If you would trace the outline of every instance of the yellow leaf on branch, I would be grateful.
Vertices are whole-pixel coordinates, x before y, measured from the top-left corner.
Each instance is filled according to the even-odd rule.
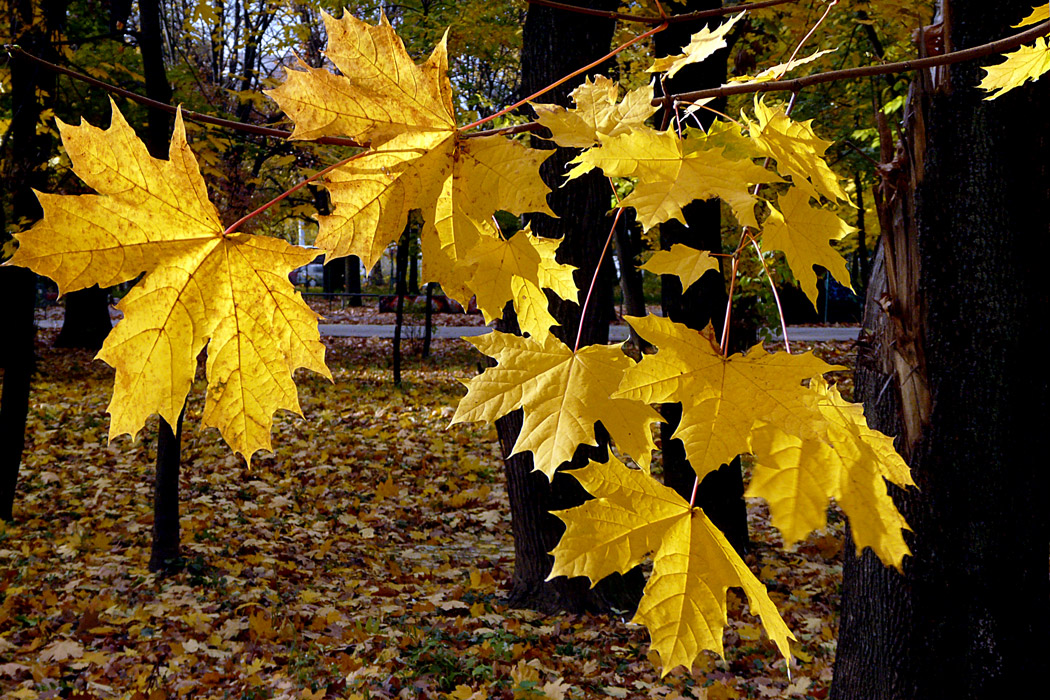
[[[569,109],[553,104],[537,103],[532,105],[537,115],[537,122],[551,131],[551,137],[559,146],[577,148],[588,148],[599,144],[599,134],[609,137],[629,132],[633,128],[639,127],[658,110],[652,103],[654,92],[652,85],[641,87],[626,94],[622,102],[617,102],[619,87],[617,83],[604,76],[596,76],[593,81],[589,79],[570,93],[576,108]]]
[[[680,278],[683,290],[687,289],[700,279],[705,273],[712,270],[718,271],[719,267],[717,262],[708,251],[703,251],[681,244],[673,244],[669,250],[655,252],[641,268],[655,274],[663,274],[674,275]]]
[[[317,317],[292,287],[287,274],[314,259],[316,252],[292,246],[281,240],[240,233],[226,234],[186,140],[181,111],[177,115],[168,160],[153,159],[114,105],[111,125],[106,131],[86,124],[72,126],[59,122],[59,129],[75,173],[99,194],[73,196],[37,193],[45,216],[35,227],[19,236],[19,249],[10,263],[27,267],[56,281],[62,294],[95,285],[107,287],[147,274],[118,304],[125,315],[107,338],[97,357],[117,369],[110,409],[110,436],[139,433],[150,414],[157,414],[174,426],[185,402],[201,350],[208,346],[208,390],[202,423],[218,428],[229,445],[248,460],[259,449],[269,449],[272,414],[280,408],[300,413],[292,371],[303,366],[330,378],[317,328]]]
[[[834,278],[844,287],[851,288],[850,276],[844,257],[829,244],[842,239],[857,230],[831,212],[814,207],[810,203],[810,197],[802,188],[792,187],[778,199],[779,208],[771,206],[771,213],[764,223],[761,239],[763,251],[782,250],[792,271],[815,308],[817,301],[817,275],[812,266],[819,265],[827,269]]]
[[[684,48],[683,53],[657,58],[647,72],[665,72],[667,78],[673,78],[678,71],[687,66],[701,62],[728,45],[725,38],[733,26],[747,13],[741,12],[713,30],[706,27],[692,35],[690,42]]]
[[[629,317],[628,321],[640,336],[658,348],[657,353],[644,356],[640,363],[627,369],[614,397],[634,399],[648,403],[682,403],[683,415],[674,437],[682,441],[689,462],[700,479],[740,454],[751,452],[750,435],[756,420],[775,422],[797,433],[800,421],[810,418],[805,404],[816,400],[803,384],[804,380],[841,367],[829,365],[811,354],[766,353],[759,344],[746,353],[723,356],[713,338],[663,317],[649,315],[644,317]]]
[[[655,446],[651,432],[651,424],[660,420],[660,415],[644,403],[630,399],[611,397],[625,370],[635,363],[616,346],[592,345],[574,352],[551,334],[540,340],[496,332],[470,340],[483,353],[499,363],[467,382],[468,392],[458,406],[451,423],[481,421],[492,422],[518,408],[524,408],[524,423],[511,454],[529,451],[533,453],[535,468],[552,478],[557,468],[570,459],[579,445],[596,445],[595,423],[600,421],[618,447],[647,469]]]
[[[570,472],[594,498],[578,507],[554,513],[566,523],[566,530],[552,554],[555,560],[549,578],[587,576],[593,584],[612,573],[625,573],[651,555],[655,563],[633,622],[647,626],[654,650],[659,653],[665,675],[679,665],[689,668],[703,649],[723,654],[722,634],[727,622],[726,590],[731,587],[743,588],[751,607],[784,657],[790,659],[789,641],[794,639],[763,586],[720,532],[699,508],[692,507],[672,489],[659,483],[645,471],[628,469],[613,455],[607,463],[591,462],[587,467]]]
[[[985,67],[986,76],[980,82],[979,87],[992,93],[985,98],[989,100],[995,99],[1030,80],[1034,81],[1050,70],[1050,46],[1046,37],[1038,37],[1033,46],[1021,46],[1015,51],[1004,55],[1006,60],[1002,63]]]
[[[327,53],[342,75],[301,65],[299,70],[290,70],[284,83],[269,93],[296,123],[292,138],[350,137],[372,149],[335,170],[323,182],[331,195],[332,215],[321,217],[317,243],[332,258],[356,254],[370,270],[389,244],[397,240],[405,229],[411,209],[421,209],[424,219],[422,238],[425,277],[441,283],[445,292],[465,302],[473,291],[458,273],[461,261],[483,241],[500,241],[492,216],[498,209],[518,215],[528,212],[552,213],[545,202],[549,190],[539,176],[538,167],[551,153],[534,150],[500,136],[466,139],[457,129],[444,39],[424,64],[415,65],[384,15],[375,27],[346,14],[339,20],[323,15],[329,38]]]
[[[720,198],[728,204],[741,225],[758,226],[753,207],[758,200],[748,189],[753,184],[776,182],[780,180],[774,173],[752,162],[750,158],[732,159],[726,156],[721,146],[713,146],[702,138],[681,139],[671,130],[661,132],[646,127],[613,137],[598,136],[602,146],[587,150],[571,162],[578,165],[570,172],[569,177],[576,177],[594,168],[600,168],[607,176],[638,178],[634,191],[621,202],[620,206],[636,208],[639,221],[646,229],[673,218],[685,224],[682,207],[697,199]]]

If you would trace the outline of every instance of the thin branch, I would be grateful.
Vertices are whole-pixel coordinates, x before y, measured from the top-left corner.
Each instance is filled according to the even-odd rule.
[[[4,45],[9,54],[33,62],[50,70],[101,89],[107,92],[146,106],[175,114],[177,107],[167,103],[157,101],[47,61],[28,53],[16,45]],[[199,123],[208,124],[258,135],[288,140],[292,133],[284,130],[250,124],[221,118],[182,109],[183,118]],[[365,147],[353,139],[334,137],[323,137],[310,141],[314,143],[355,147]]]
[[[803,77],[756,83],[729,84],[716,88],[669,95],[654,99],[651,104],[658,106],[674,101],[693,102],[706,98],[721,97],[739,94],[786,91],[797,92],[808,86],[856,78],[909,72],[931,67],[958,63],[1008,51],[1050,33],[1050,20],[1028,30],[996,41],[962,50],[931,57],[818,73]]]
[[[752,9],[757,9],[795,2],[799,0],[766,0],[683,14],[666,17],[633,15],[611,11],[605,11],[577,6],[551,0],[526,0],[530,4],[586,15],[639,23],[656,25],[666,21],[672,24],[722,16]]]

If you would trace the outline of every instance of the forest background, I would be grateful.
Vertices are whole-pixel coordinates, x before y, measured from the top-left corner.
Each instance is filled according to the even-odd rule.
[[[473,452],[496,441],[484,432],[457,433],[451,460],[446,439],[423,434],[419,465],[406,466],[413,424],[448,417],[440,396],[453,393],[447,373],[424,367],[403,394],[378,392],[396,406],[342,412],[360,398],[331,395],[316,399],[319,412],[308,425],[280,419],[275,456],[253,466],[248,489],[237,487],[233,519],[246,529],[265,521],[254,537],[234,547],[215,524],[216,514],[231,504],[229,474],[241,468],[225,455],[208,469],[209,439],[186,436],[184,489],[197,490],[200,513],[183,518],[197,562],[177,578],[143,578],[143,525],[110,506],[102,516],[71,508],[63,531],[52,529],[54,513],[41,513],[5,535],[22,541],[19,564],[11,567],[5,604],[9,620],[35,632],[18,634],[5,673],[24,698],[55,692],[105,693],[105,679],[132,678],[143,694],[175,692],[202,681],[226,692],[322,697],[356,693],[445,692],[465,697],[499,687],[516,696],[655,693],[700,696],[826,692],[835,620],[809,615],[810,648],[798,656],[818,660],[802,680],[764,674],[774,658],[767,649],[742,651],[733,670],[749,667],[749,674],[725,674],[726,662],[710,660],[706,676],[658,682],[644,664],[584,667],[576,676],[537,650],[569,634],[560,658],[571,659],[577,634],[615,652],[620,638],[637,657],[645,639],[625,628],[592,627],[571,617],[569,632],[525,614],[521,634],[508,633],[499,602],[500,562],[457,571],[446,558],[407,567],[388,549],[351,553],[349,543],[333,536],[259,554],[258,548],[278,532],[291,541],[320,530],[319,521],[296,529],[283,520],[291,489],[300,512],[303,497],[329,501],[341,526],[367,540],[392,538],[378,524],[404,526],[428,514],[423,504],[402,507],[409,496],[436,496],[421,467],[459,465],[440,490],[448,502],[426,516],[438,527],[420,530],[424,547],[445,548],[461,517],[484,525],[477,547],[456,540],[471,553],[507,531],[499,525],[500,488],[494,452]],[[318,66],[324,41],[317,5],[269,3],[222,6],[160,4],[170,101],[196,111],[267,127],[281,115],[258,90],[271,86],[293,51]],[[521,3],[424,3],[384,8],[414,56],[422,58],[450,25],[451,74],[467,119],[488,115],[517,95],[519,28],[526,8]],[[258,134],[190,125],[191,141],[219,210],[232,221],[291,186],[303,173],[339,158],[327,146],[304,148]],[[872,104],[891,117],[902,110],[907,78],[892,77],[855,83],[835,83],[799,93],[796,119],[818,118],[822,135],[835,140],[830,159],[862,207],[852,216],[861,230],[873,235],[874,212],[863,193],[874,183],[879,141]],[[143,29],[130,7],[45,3],[38,8],[41,19],[61,17],[61,39],[50,29],[51,60],[140,93],[148,70],[134,49]],[[76,498],[116,498],[114,460],[130,464],[125,506],[143,508],[152,434],[124,452],[92,440],[106,392],[102,388],[78,434],[49,433],[46,450],[73,438],[67,454],[86,464],[74,488],[53,468],[33,473],[23,492],[42,507]],[[827,58],[835,68],[909,56],[911,29],[933,17],[921,3],[841,3],[813,40],[821,46],[848,47]],[[729,68],[736,73],[782,61],[826,8],[802,2],[755,12],[748,33],[736,39]],[[36,149],[50,152],[47,191],[77,191],[59,154],[53,117],[105,125],[109,109],[104,95],[57,77],[36,123]],[[366,423],[359,434],[382,445],[356,444],[359,454],[383,455],[394,472],[362,465],[377,487],[372,497],[350,498],[359,487],[326,478],[359,461],[343,441],[318,455],[298,454],[318,475],[315,485],[289,471],[281,449],[316,444],[321,424],[346,426],[349,414]],[[234,610],[213,599],[241,586],[242,555],[251,560],[249,578],[318,566],[328,574],[368,566],[374,574],[353,588],[354,602],[342,608],[328,604],[333,596],[292,576],[291,588],[246,585]],[[106,588],[127,592],[147,607],[121,609],[81,589],[77,579],[47,569],[53,551],[68,560],[107,571]],[[262,217],[259,225],[289,238],[324,205],[321,193],[308,189]],[[375,348],[347,347],[344,370],[359,388],[386,384]],[[83,356],[47,350],[46,362],[78,379],[107,376]],[[643,44],[623,54],[619,68],[628,86],[641,85],[651,49]],[[410,606],[397,599],[436,566],[451,581]],[[68,388],[55,385],[55,404],[44,400],[35,414],[44,425],[67,424]],[[768,578],[795,597],[811,598],[794,573],[770,569]],[[855,286],[863,288],[870,238],[845,250],[855,254]],[[58,581],[69,596],[26,589],[36,574]],[[836,554],[834,531],[801,554]],[[364,619],[354,611],[390,597],[384,616]],[[129,104],[121,107],[132,124],[147,124],[147,112]],[[475,662],[464,662],[443,650],[449,644],[476,652]],[[351,7],[355,15],[375,23],[380,6]],[[474,362],[459,350],[442,349],[467,369]],[[412,409],[395,403],[414,392],[424,399]],[[757,626],[744,622],[740,639],[758,639]],[[5,210],[5,219],[20,225],[17,204]],[[137,638],[139,653],[112,653]],[[332,548],[342,549],[338,568],[325,559]],[[834,578],[835,562],[812,569]],[[752,295],[767,295],[757,273]],[[302,434],[281,446],[285,429]],[[269,505],[259,491],[277,488]],[[393,670],[407,658],[411,673]],[[429,414],[412,416],[430,401]],[[653,7],[622,8],[652,14]]]

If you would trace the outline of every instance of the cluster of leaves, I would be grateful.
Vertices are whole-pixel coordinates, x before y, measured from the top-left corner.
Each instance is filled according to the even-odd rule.
[[[807,354],[767,353],[760,348],[728,356],[725,341],[658,317],[629,319],[634,329],[657,349],[637,363],[615,346],[569,347],[553,336],[545,291],[576,302],[571,267],[556,262],[557,243],[522,232],[506,240],[492,219],[496,212],[550,214],[538,167],[547,154],[500,135],[472,137],[457,122],[444,40],[421,65],[413,61],[385,16],[374,26],[347,15],[338,20],[326,15],[329,57],[341,75],[303,64],[270,94],[295,123],[294,140],[344,136],[368,148],[322,172],[334,209],[322,221],[316,244],[330,257],[358,255],[369,268],[405,228],[411,210],[422,211],[424,274],[461,301],[475,295],[487,319],[498,318],[510,301],[527,336],[494,333],[474,343],[498,364],[472,380],[452,422],[489,421],[523,407],[526,424],[513,451],[532,451],[537,469],[550,477],[583,445],[596,445],[599,422],[634,469],[614,457],[573,473],[596,499],[561,515],[568,525],[551,575],[586,575],[594,581],[654,556],[654,567],[636,620],[647,626],[664,671],[691,665],[703,649],[721,650],[728,587],[742,587],[770,637],[788,658],[792,636],[764,587],[701,511],[658,483],[649,472],[657,404],[680,403],[684,414],[677,432],[699,479],[738,454],[753,454],[755,466],[748,494],[766,499],[774,523],[790,544],[824,525],[828,500],[834,498],[849,517],[858,549],[869,545],[886,564],[899,567],[907,550],[901,533],[907,526],[887,494],[886,482],[910,486],[909,472],[887,437],[867,428],[862,412],[820,377],[837,368]],[[303,366],[329,378],[313,314],[288,283],[287,272],[311,260],[313,252],[223,226],[208,197],[179,115],[168,161],[151,158],[114,106],[110,129],[59,125],[74,171],[99,194],[74,197],[41,194],[44,220],[22,236],[13,262],[49,275],[65,291],[145,277],[121,303],[125,317],[98,355],[117,369],[109,435],[137,434],[153,412],[174,423],[189,391],[198,353],[208,345],[207,396],[202,418],[246,459],[269,446],[273,415],[278,408],[300,412],[292,373]],[[620,97],[615,83],[597,78],[574,91],[575,109],[537,104],[538,119],[558,145],[581,148],[568,178],[598,169],[611,179],[631,178],[634,189],[617,206],[633,207],[646,230],[682,216],[682,207],[697,199],[721,198],[742,227],[734,259],[747,247],[782,251],[810,299],[816,298],[815,264],[825,267],[845,286],[850,282],[844,263],[829,243],[844,237],[851,227],[819,204],[850,201],[824,158],[829,143],[779,105],[756,99],[750,114],[717,123],[706,132],[688,127],[688,110],[664,132],[645,125],[654,110],[650,86]],[[651,71],[671,73],[722,48],[733,21],[697,34],[682,54],[658,59]],[[694,281],[711,262],[673,252],[649,266]],[[807,61],[790,61],[752,79],[779,76]]]
[[[563,699],[654,696],[673,699],[825,696],[830,679],[841,567],[839,548],[844,521],[836,513],[825,530],[792,553],[781,549],[757,502],[751,502],[753,550],[748,560],[801,640],[790,681],[739,597],[731,595],[726,659],[702,655],[694,673],[660,677],[647,659],[645,631],[612,617],[546,616],[501,606],[514,557],[500,458],[493,430],[479,426],[450,432],[443,430],[480,355],[459,341],[434,341],[432,360],[407,366],[403,390],[390,386],[387,343],[377,340],[325,339],[335,384],[313,375],[299,384],[306,422],[283,414],[275,422],[275,455],[258,455],[249,471],[207,430],[188,428],[183,433],[182,524],[186,570],[158,579],[147,572],[152,503],[143,486],[155,459],[156,420],[134,441],[122,438],[107,446],[104,411],[114,372],[84,352],[52,349],[53,332],[45,332],[38,349],[42,360],[29,420],[19,522],[0,524],[0,697],[27,700],[54,698],[318,698]],[[187,426],[196,425],[203,411],[203,372],[187,405]]]

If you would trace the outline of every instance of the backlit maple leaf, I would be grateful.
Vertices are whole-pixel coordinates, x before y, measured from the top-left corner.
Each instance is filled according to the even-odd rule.
[[[332,258],[355,254],[370,269],[388,245],[400,237],[412,209],[421,209],[425,220],[423,232],[424,275],[441,283],[445,292],[465,300],[470,290],[454,271],[465,255],[484,240],[500,238],[491,216],[499,209],[518,215],[533,211],[551,214],[545,199],[549,191],[540,178],[537,167],[551,153],[533,150],[500,136],[464,138],[457,129],[447,71],[447,55],[444,39],[424,64],[415,65],[384,15],[375,27],[346,14],[339,20],[323,15],[329,38],[327,54],[343,75],[304,66],[288,72],[286,82],[269,93],[297,124],[292,138],[312,139],[324,136],[345,136],[370,145],[372,150],[333,171],[324,181],[334,207],[330,216],[321,217],[317,244]]]
[[[725,38],[733,27],[746,13],[741,12],[716,28],[712,29],[705,27],[692,35],[689,44],[685,46],[682,53],[656,59],[647,72],[665,72],[667,78],[673,78],[678,71],[689,65],[699,63],[728,45]]]
[[[86,124],[74,126],[58,124],[75,173],[99,194],[74,196],[37,193],[45,216],[36,226],[19,236],[19,249],[10,263],[27,267],[56,281],[62,294],[94,285],[108,287],[147,274],[117,305],[126,314],[107,338],[98,356],[117,370],[110,408],[110,438],[126,433],[137,435],[150,415],[156,413],[174,426],[185,402],[201,350],[208,346],[208,390],[202,423],[218,428],[231,447],[248,459],[259,449],[269,449],[272,415],[278,408],[300,412],[292,371],[303,366],[330,378],[317,328],[317,318],[290,284],[287,274],[311,261],[317,253],[272,238],[225,232],[188,144],[180,111],[177,115],[168,160],[153,159],[114,105],[111,125],[106,131]]]
[[[703,251],[681,244],[674,244],[668,251],[656,251],[641,268],[654,274],[665,274],[674,275],[680,278],[683,290],[687,289],[700,279],[705,273],[712,270],[719,271],[718,261],[711,257],[708,251]]]
[[[599,136],[601,147],[589,149],[572,161],[578,165],[569,173],[570,177],[576,177],[594,168],[600,168],[607,176],[637,178],[635,189],[619,204],[636,208],[639,222],[647,229],[667,220],[676,219],[685,223],[682,207],[695,200],[719,197],[728,204],[742,225],[757,226],[754,204],[758,201],[749,190],[750,185],[780,181],[775,174],[745,158],[735,160],[726,156],[721,146],[713,146],[704,139],[692,138],[681,139],[671,130],[661,132],[646,127],[613,137]]]
[[[1015,51],[1003,55],[1006,60],[1002,63],[985,67],[986,74],[978,86],[992,93],[985,99],[995,99],[1015,88],[1019,87],[1029,80],[1035,81],[1050,70],[1050,46],[1046,37],[1039,37],[1032,46],[1021,46]]]
[[[771,206],[771,213],[764,223],[761,240],[763,251],[782,250],[791,269],[809,299],[816,307],[818,291],[814,265],[823,266],[844,287],[851,288],[850,275],[843,256],[830,245],[830,241],[840,240],[857,230],[831,212],[814,207],[810,203],[810,196],[802,188],[792,187],[778,199],[779,209]]]
[[[655,563],[633,622],[645,625],[650,631],[653,649],[659,653],[665,675],[680,664],[689,669],[701,651],[707,649],[723,655],[722,635],[727,621],[726,592],[729,587],[742,587],[749,601],[752,614],[759,616],[768,634],[784,656],[790,660],[789,639],[794,639],[764,587],[700,508],[692,507],[672,489],[661,484],[644,471],[628,469],[613,455],[607,463],[591,462],[587,467],[570,472],[594,498],[575,508],[554,513],[566,523],[566,530],[553,552],[555,562],[548,578],[586,576],[594,583],[613,573],[625,573],[651,555]]]
[[[647,469],[654,446],[650,425],[660,420],[659,414],[649,406],[635,400],[610,398],[625,370],[635,363],[616,346],[592,345],[574,352],[551,334],[540,340],[495,332],[470,340],[482,352],[499,363],[467,382],[468,392],[460,401],[451,423],[479,421],[492,422],[518,408],[524,408],[524,423],[511,454],[527,451],[533,452],[535,468],[552,478],[558,467],[570,459],[579,445],[596,445],[595,424],[599,419],[618,447]]]
[[[609,137],[629,132],[633,128],[642,126],[658,109],[652,103],[654,92],[652,85],[641,87],[626,94],[622,102],[617,102],[619,87],[617,83],[604,76],[596,76],[593,81],[589,79],[570,93],[576,107],[569,109],[553,104],[537,103],[533,105],[539,123],[551,131],[551,139],[563,147],[586,148],[599,144],[599,134]]]

